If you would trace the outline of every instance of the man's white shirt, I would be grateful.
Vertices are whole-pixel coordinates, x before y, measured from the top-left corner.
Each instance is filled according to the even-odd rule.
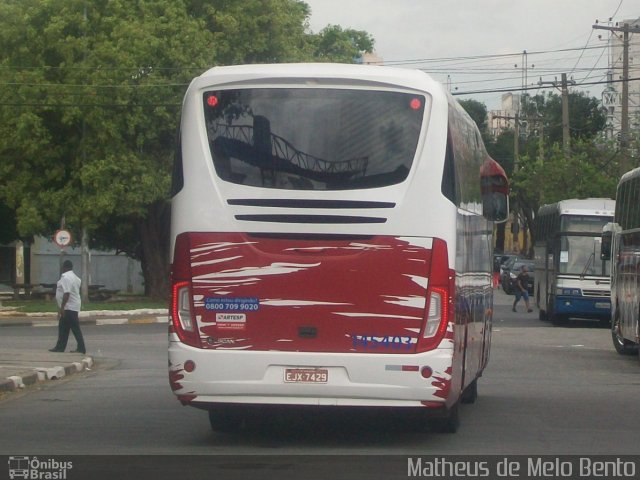
[[[61,307],[64,294],[69,292],[69,298],[65,306],[65,310],[70,310],[79,312],[81,308],[81,300],[80,293],[81,279],[71,270],[63,273],[60,279],[57,283],[56,296],[58,307]]]

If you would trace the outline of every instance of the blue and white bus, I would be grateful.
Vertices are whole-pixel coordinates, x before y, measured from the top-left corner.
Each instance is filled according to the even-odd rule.
[[[556,203],[542,206],[539,210],[536,219],[536,232],[534,245],[535,261],[534,286],[536,303],[541,320],[550,320],[557,323],[567,320],[572,317],[579,318],[598,319],[608,323],[611,308],[610,295],[610,262],[601,259],[602,227],[613,219],[615,204],[614,200],[602,198],[564,200]]]

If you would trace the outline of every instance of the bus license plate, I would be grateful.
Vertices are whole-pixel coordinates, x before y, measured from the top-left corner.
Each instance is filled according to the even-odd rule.
[[[285,369],[284,376],[284,381],[287,383],[328,383],[328,369]]]
[[[595,305],[596,308],[606,309],[610,308],[610,303],[606,302],[596,302]]]

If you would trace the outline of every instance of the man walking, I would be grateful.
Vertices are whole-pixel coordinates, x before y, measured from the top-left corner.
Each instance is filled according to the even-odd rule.
[[[62,266],[62,274],[59,281],[57,282],[56,299],[59,309],[58,339],[55,347],[48,351],[55,352],[64,352],[67,345],[70,330],[72,331],[77,343],[77,349],[71,353],[86,353],[84,341],[79,322],[79,314],[81,307],[81,301],[80,292],[81,280],[73,271],[73,265],[71,261],[65,260]]]
[[[520,299],[523,298],[528,312],[532,312],[529,301],[529,294],[527,289],[528,279],[529,278],[527,265],[522,265],[521,271],[518,275],[515,280],[515,298],[512,309],[513,312],[516,312],[516,306]]]

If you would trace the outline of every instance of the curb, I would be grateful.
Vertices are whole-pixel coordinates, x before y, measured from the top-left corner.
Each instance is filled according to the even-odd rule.
[[[101,326],[106,325],[143,324],[168,323],[168,315],[162,315],[158,316],[142,316],[120,317],[113,317],[109,318],[105,317],[80,318],[80,325],[94,325]],[[4,319],[0,318],[0,327],[15,327],[20,326],[43,327],[58,327],[58,320],[53,317],[42,317],[38,318],[20,317],[15,317],[10,319]]]
[[[11,392],[19,390],[31,385],[51,380],[57,380],[61,378],[88,370],[94,365],[94,361],[92,357],[85,357],[79,362],[73,362],[64,366],[44,367],[38,367],[29,372],[26,372],[0,379],[0,392]]]

